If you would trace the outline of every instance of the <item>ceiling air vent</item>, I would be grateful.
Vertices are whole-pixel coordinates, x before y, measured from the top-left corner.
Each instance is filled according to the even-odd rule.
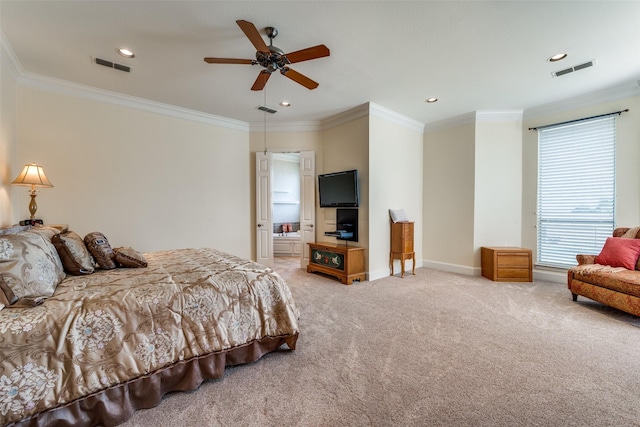
[[[274,114],[278,111],[276,110],[268,107],[266,106],[260,105],[256,107],[257,109],[271,114]]]
[[[102,59],[99,58],[95,58],[95,62],[96,64],[111,68],[122,71],[127,72],[131,72],[131,67],[116,63]]]
[[[574,66],[558,71],[552,73],[552,77],[557,77],[565,75],[571,73],[575,71],[579,71],[593,66],[597,64],[595,60],[592,60],[585,63]]]

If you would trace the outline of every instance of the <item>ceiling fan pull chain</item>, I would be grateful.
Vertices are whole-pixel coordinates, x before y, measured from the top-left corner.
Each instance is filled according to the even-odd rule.
[[[267,153],[267,148],[266,131],[267,133],[266,124],[266,115],[267,115],[266,111],[263,112],[264,118],[264,132],[263,136],[264,140],[264,155],[268,154]],[[265,107],[267,106],[266,101],[266,86],[263,90],[264,100],[263,104]]]

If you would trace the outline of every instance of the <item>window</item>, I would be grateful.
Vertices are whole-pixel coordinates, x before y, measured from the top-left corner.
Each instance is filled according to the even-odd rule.
[[[538,165],[537,235],[537,265],[565,268],[576,266],[575,254],[598,254],[607,237],[611,236],[614,227],[615,207],[615,116],[599,118],[547,127],[539,130]]]

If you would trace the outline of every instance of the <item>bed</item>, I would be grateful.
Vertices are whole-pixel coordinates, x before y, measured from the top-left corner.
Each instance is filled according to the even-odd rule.
[[[147,266],[142,268],[95,269],[92,274],[72,275],[63,273],[51,296],[40,298],[21,295],[17,303],[0,310],[0,425],[48,426],[55,425],[116,425],[125,421],[138,409],[156,406],[167,392],[196,389],[204,380],[220,378],[226,367],[256,361],[267,353],[280,349],[294,350],[298,336],[298,310],[287,285],[277,273],[259,264],[213,249],[182,249],[142,254]],[[4,277],[4,290],[11,279],[7,272],[7,239],[10,234],[0,237],[0,270]],[[45,234],[37,243],[50,251]],[[34,233],[28,230],[20,232],[35,242]],[[35,250],[22,248],[29,258]],[[31,262],[31,270],[36,271],[36,262]]]

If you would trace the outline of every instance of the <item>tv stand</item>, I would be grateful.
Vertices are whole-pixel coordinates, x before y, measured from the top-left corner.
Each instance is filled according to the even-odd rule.
[[[354,280],[365,281],[364,262],[364,248],[358,247],[348,247],[346,245],[340,245],[328,243],[308,243],[310,248],[309,264],[307,266],[307,273],[318,272],[333,276],[339,279],[344,285],[351,285]]]

